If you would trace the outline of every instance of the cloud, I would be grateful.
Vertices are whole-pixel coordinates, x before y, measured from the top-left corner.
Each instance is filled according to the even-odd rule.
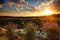
[[[20,11],[20,9],[18,8],[15,9],[18,11]]]
[[[8,1],[7,4],[8,6],[12,6],[16,3]]]
[[[29,4],[27,3],[19,3],[15,5],[18,7],[23,6],[27,6]]]
[[[3,4],[0,4],[0,8],[4,7],[3,6]]]
[[[19,3],[16,4],[17,7],[22,6],[27,6],[28,4],[29,3],[24,0],[19,0]]]
[[[21,7],[22,8],[17,7],[15,8],[18,12],[23,10],[25,8]]]
[[[17,0],[11,1],[13,0],[8,0],[7,3],[8,6],[13,6],[13,5],[17,7],[23,6],[27,6],[28,4],[29,3],[24,0]],[[16,1],[16,2],[15,3],[15,1]]]
[[[19,0],[20,3],[24,3],[26,1],[24,0]]]
[[[60,11],[60,0],[54,0],[53,5],[53,6],[56,11]]]
[[[38,10],[34,7],[32,6],[28,6],[30,7],[28,11],[34,12]]]

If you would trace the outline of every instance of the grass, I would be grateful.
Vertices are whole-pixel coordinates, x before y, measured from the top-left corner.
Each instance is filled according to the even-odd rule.
[[[8,40],[5,36],[1,36],[3,37],[0,37],[0,40]]]

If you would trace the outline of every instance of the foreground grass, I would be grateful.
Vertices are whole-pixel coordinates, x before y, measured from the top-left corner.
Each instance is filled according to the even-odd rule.
[[[0,40],[9,40],[5,37],[7,36],[2,36],[1,38],[0,36]]]

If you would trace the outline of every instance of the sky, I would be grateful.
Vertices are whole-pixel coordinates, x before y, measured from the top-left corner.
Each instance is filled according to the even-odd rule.
[[[6,10],[18,12],[19,10],[19,12],[23,11],[27,11],[31,9],[32,7],[33,9],[39,5],[39,3],[44,2],[44,0],[0,0],[0,10]],[[2,4],[4,5],[1,5]]]
[[[45,2],[45,1],[45,0],[4,0],[0,0],[0,10],[7,10],[17,12],[22,12],[34,10],[33,11],[42,3]],[[47,3],[49,1],[51,0],[46,0]],[[56,0],[55,0],[56,2],[58,1]]]

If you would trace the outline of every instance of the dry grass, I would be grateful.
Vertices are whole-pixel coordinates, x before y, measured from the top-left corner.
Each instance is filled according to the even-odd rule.
[[[1,36],[3,37],[0,37],[0,40],[8,40],[5,36]]]

